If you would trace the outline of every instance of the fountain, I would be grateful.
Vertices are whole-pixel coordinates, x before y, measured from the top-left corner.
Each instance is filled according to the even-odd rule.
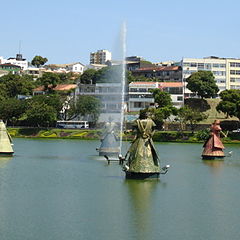
[[[0,122],[0,156],[12,156],[14,152],[12,146],[12,141],[11,137],[7,131],[6,127],[3,121],[1,119]]]
[[[126,26],[124,23],[121,32],[121,38],[120,48],[118,48],[118,57],[116,61],[118,65],[112,65],[106,72],[105,76],[103,78],[105,81],[97,85],[102,87],[100,91],[105,96],[102,96],[102,105],[105,106],[104,113],[104,129],[101,140],[101,144],[98,150],[100,156],[104,156],[108,161],[111,156],[117,157],[114,159],[118,161],[118,155],[121,155],[122,151],[122,136],[124,125],[124,113],[126,109],[126,72],[125,68],[126,66],[125,62],[126,54]]]

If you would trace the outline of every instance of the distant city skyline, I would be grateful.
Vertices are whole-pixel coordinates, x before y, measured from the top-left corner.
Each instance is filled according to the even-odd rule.
[[[39,4],[28,0],[19,1],[13,0],[10,6],[5,0],[1,5],[1,15],[2,23],[0,43],[0,56],[6,58],[15,56],[19,51],[19,42],[21,42],[21,52],[30,62],[35,55],[40,55],[49,59],[48,64],[55,63],[61,63],[80,62],[84,64],[89,64],[90,58],[90,53],[102,49],[106,49],[112,52],[114,58],[117,47],[119,32],[124,21],[127,26],[127,56],[140,56],[147,60],[154,62],[173,60],[178,62],[184,57],[201,58],[211,56],[240,58],[240,50],[239,46],[240,40],[238,12],[240,4],[237,0],[230,0],[224,3],[214,0],[210,1],[204,0],[200,2],[174,0],[170,2],[155,0],[144,1],[140,0],[123,1],[104,0],[100,1],[92,0],[91,2],[72,0],[62,3],[55,0],[50,1],[42,0]]]

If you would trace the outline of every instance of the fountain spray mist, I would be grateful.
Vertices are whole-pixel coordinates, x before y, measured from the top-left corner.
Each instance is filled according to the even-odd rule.
[[[121,62],[122,60],[121,85],[121,105],[120,124],[120,153],[122,153],[122,143],[123,139],[122,138],[123,134],[124,122],[124,115],[126,107],[125,101],[126,99],[126,30],[126,23],[124,22],[122,26],[121,33],[121,37],[122,53],[122,57]]]

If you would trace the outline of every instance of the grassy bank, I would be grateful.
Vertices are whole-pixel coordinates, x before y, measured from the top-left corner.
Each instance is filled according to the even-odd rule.
[[[14,138],[36,138],[59,139],[71,139],[94,140],[99,140],[101,136],[101,130],[97,129],[98,130],[88,129],[54,129],[32,128],[8,128],[10,135]],[[200,131],[193,134],[193,133],[186,131],[182,132],[178,131],[156,131],[153,137],[153,141],[158,142],[177,142],[196,143],[200,143],[204,141],[204,137],[202,136]],[[240,143],[240,133],[234,133],[230,132],[227,138],[222,139],[224,143]],[[129,141],[133,139],[134,135],[130,132],[123,136],[123,141]]]
[[[36,128],[8,128],[8,131],[10,135],[14,138],[50,138],[57,139],[55,138],[66,139],[84,139],[86,140],[99,139],[101,132],[100,130],[90,130],[86,129],[82,130],[68,129],[56,129]]]

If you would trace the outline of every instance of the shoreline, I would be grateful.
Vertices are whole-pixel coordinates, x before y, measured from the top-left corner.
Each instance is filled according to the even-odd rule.
[[[99,140],[101,137],[101,133],[102,133],[101,129],[66,129],[50,128],[52,129],[46,128],[18,128],[10,127],[7,128],[9,133],[12,138],[20,138],[43,139],[62,139],[67,140],[65,139],[80,140]],[[204,140],[196,139],[196,133],[192,134],[191,132],[163,131],[156,131],[153,137],[153,141],[156,142],[182,143],[204,143]],[[225,144],[240,144],[240,134],[231,134],[231,136],[226,138],[222,138],[222,142]],[[135,136],[130,133],[128,133],[123,136],[123,141],[131,141]]]

